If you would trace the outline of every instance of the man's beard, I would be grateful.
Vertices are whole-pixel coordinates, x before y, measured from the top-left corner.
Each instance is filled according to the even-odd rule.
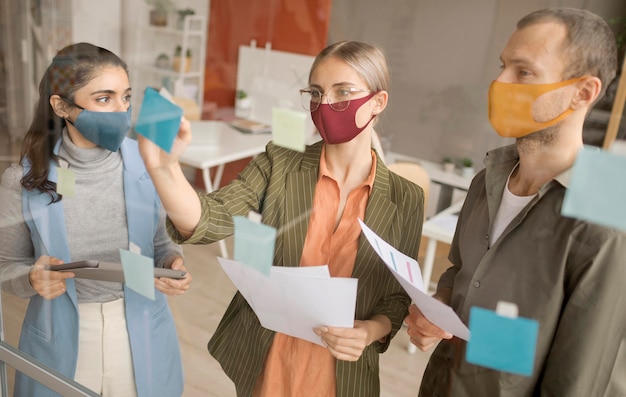
[[[557,139],[561,122],[551,126],[544,129],[516,139],[516,143],[519,151],[533,151],[540,147],[551,146]]]

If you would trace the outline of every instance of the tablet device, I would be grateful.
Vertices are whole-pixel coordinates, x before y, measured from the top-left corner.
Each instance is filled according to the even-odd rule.
[[[124,276],[122,264],[116,263],[94,261],[93,259],[73,262],[56,265],[46,265],[45,270],[73,272],[77,278],[90,279],[104,281],[124,282]],[[176,279],[181,279],[185,277],[186,271],[163,268],[154,268],[154,276]]]

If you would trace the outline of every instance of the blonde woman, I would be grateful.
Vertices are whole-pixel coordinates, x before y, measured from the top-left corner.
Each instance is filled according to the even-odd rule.
[[[301,90],[304,105],[323,139],[300,153],[269,143],[265,152],[254,159],[236,180],[219,190],[208,194],[197,194],[185,179],[177,159],[192,137],[189,125],[183,122],[172,152],[168,155],[151,142],[140,138],[140,151],[169,216],[171,234],[176,241],[184,243],[211,243],[234,233],[232,215],[245,215],[251,210],[262,213],[264,223],[279,229],[274,258],[274,266],[308,266],[328,264],[332,276],[359,278],[354,328],[321,327],[315,330],[321,337],[325,347],[265,329],[243,297],[237,292],[209,344],[209,350],[235,384],[238,396],[379,396],[378,355],[386,350],[406,315],[410,299],[360,233],[358,217],[392,245],[413,258],[417,257],[423,218],[423,192],[419,187],[390,172],[371,147],[374,120],[387,106],[389,77],[385,57],[378,48],[361,42],[340,42],[327,47],[315,59],[309,77],[309,86]]]

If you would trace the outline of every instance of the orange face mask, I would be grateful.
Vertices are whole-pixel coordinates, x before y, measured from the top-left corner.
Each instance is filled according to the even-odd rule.
[[[488,101],[489,105],[489,120],[493,127],[500,136],[516,138],[522,137],[556,124],[573,112],[570,107],[554,119],[544,122],[538,122],[533,118],[532,109],[533,103],[542,95],[581,80],[581,77],[560,82],[548,84],[525,84],[505,83],[493,81],[489,89]]]

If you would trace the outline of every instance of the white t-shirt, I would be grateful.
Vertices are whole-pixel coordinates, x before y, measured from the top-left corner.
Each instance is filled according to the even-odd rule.
[[[492,246],[497,240],[509,224],[532,199],[536,195],[524,196],[516,196],[510,191],[508,185],[512,174],[518,166],[520,164],[517,164],[510,173],[504,189],[502,199],[495,218],[490,235],[489,245]]]

